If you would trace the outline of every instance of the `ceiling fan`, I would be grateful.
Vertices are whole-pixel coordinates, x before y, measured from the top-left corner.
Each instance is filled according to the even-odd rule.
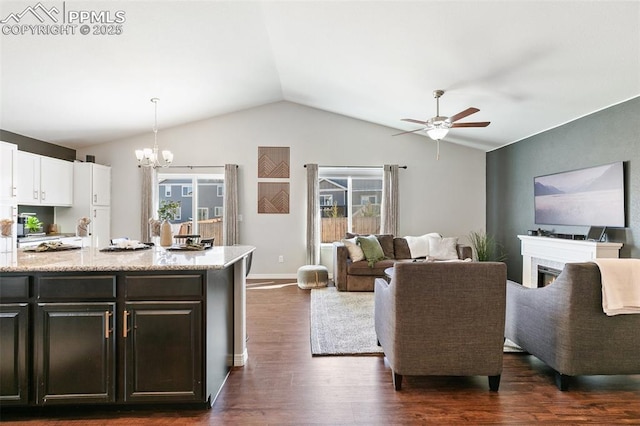
[[[439,141],[445,137],[450,128],[475,127],[487,127],[491,122],[470,122],[458,123],[457,121],[479,111],[479,108],[471,107],[450,117],[440,116],[439,107],[439,98],[445,93],[444,90],[434,90],[433,95],[436,100],[436,116],[424,121],[408,118],[401,119],[404,121],[422,125],[424,127],[411,131],[407,131],[392,135],[395,136],[422,131],[425,131],[429,137],[437,142],[437,159],[439,159]]]

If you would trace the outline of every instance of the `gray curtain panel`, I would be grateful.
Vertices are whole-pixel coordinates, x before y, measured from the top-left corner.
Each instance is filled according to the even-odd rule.
[[[223,211],[223,221],[224,245],[234,245],[239,243],[238,216],[238,165],[234,164],[225,164],[224,190]]]
[[[381,225],[380,234],[388,234],[397,235],[398,231],[398,213],[399,208],[398,204],[399,172],[399,165],[384,165],[383,180],[383,185],[381,209]]]
[[[307,174],[307,225],[306,234],[307,238],[306,257],[307,264],[312,265],[316,265],[320,263],[320,218],[318,168],[318,164],[306,164]]]
[[[140,241],[147,242],[151,241],[150,226],[149,220],[155,217],[154,210],[154,186],[156,170],[149,167],[141,167],[142,178],[141,181],[141,213],[140,220],[141,232]]]

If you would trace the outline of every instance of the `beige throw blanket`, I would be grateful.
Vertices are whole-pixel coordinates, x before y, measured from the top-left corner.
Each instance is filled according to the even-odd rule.
[[[624,314],[640,313],[640,259],[597,259],[593,261],[600,267],[602,288],[603,311],[609,316]]]

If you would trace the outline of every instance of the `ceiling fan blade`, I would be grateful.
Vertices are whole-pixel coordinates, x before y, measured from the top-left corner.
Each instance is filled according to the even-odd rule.
[[[412,133],[418,132],[422,130],[424,130],[424,128],[422,128],[415,130],[411,131],[407,131],[395,134],[391,135],[393,136],[397,136]]]
[[[479,111],[479,109],[474,107],[471,107],[451,117],[449,117],[449,119],[452,123],[457,121],[463,118],[475,113]]]
[[[466,122],[462,123],[453,123],[451,127],[453,128],[470,127],[486,127],[491,123],[489,122]]]
[[[424,125],[428,124],[427,123],[427,122],[414,119],[406,118],[400,120],[403,121],[419,124]]]

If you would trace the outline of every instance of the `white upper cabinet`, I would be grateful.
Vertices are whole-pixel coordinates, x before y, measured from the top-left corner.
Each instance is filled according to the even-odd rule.
[[[92,178],[92,204],[98,206],[110,206],[111,175],[111,169],[110,167],[97,164],[93,164],[91,168]]]
[[[16,165],[17,149],[17,145],[4,142],[0,142],[0,203],[14,204],[17,196],[17,169]]]
[[[17,178],[17,200],[18,204],[27,205],[40,205],[40,156],[22,151],[17,151],[17,158],[18,169]]]
[[[73,202],[73,163],[71,162],[24,152],[18,150],[17,155],[18,170],[17,175],[17,203],[23,205],[64,206],[71,206]]]
[[[45,205],[60,206],[70,206],[73,202],[73,175],[74,171],[72,162],[46,157],[41,157],[40,169],[41,179],[40,190],[41,188],[41,204]]]

